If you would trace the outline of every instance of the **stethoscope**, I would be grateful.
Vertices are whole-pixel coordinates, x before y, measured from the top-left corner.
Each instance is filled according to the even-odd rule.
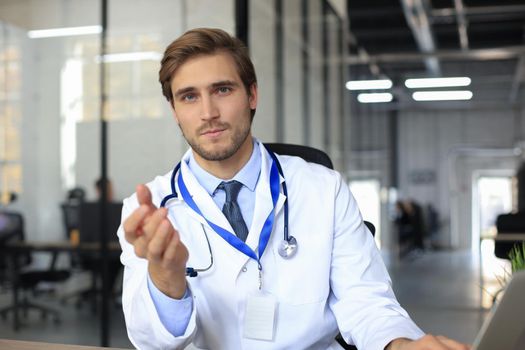
[[[286,198],[284,205],[284,236],[278,248],[278,254],[283,258],[288,259],[294,256],[297,251],[297,241],[295,237],[289,235],[288,230],[288,199],[286,181],[283,181],[282,185],[283,193]],[[172,172],[170,181],[172,193],[165,196],[161,202],[160,207],[165,207],[168,201],[174,199],[178,199],[178,194],[175,185],[176,174],[180,171],[181,163],[180,161]],[[213,255],[209,239],[203,224],[201,224],[207,243],[210,255],[210,264],[205,268],[200,268],[200,269],[189,267],[186,268],[186,275],[190,277],[196,277],[199,272],[203,272],[209,270],[213,265]],[[280,163],[275,153],[265,147],[275,163],[279,173],[284,179],[284,174]]]

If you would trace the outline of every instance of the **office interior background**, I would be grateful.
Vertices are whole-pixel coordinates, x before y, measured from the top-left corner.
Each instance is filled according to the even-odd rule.
[[[96,200],[95,181],[100,175],[100,129],[102,117],[108,125],[108,175],[113,185],[114,198],[120,200],[133,193],[136,185],[170,171],[188,147],[161,93],[157,75],[164,47],[186,30],[196,27],[217,27],[245,37],[258,75],[259,103],[253,126],[254,135],[263,141],[302,144],[322,149],[330,155],[337,170],[345,176],[358,201],[364,218],[377,226],[376,239],[391,272],[401,302],[418,297],[412,310],[431,331],[449,333],[463,341],[472,342],[491,300],[478,284],[479,251],[482,241],[487,286],[497,287],[496,279],[506,262],[494,259],[490,240],[480,241],[480,236],[493,233],[496,215],[516,209],[516,172],[525,154],[525,114],[523,110],[525,70],[525,4],[518,0],[259,0],[108,0],[107,54],[100,56],[102,2],[93,0],[0,0],[0,188],[3,208],[23,213],[27,240],[41,241],[67,239],[60,207],[72,187],[85,188],[89,200]],[[411,200],[433,215],[434,224],[425,237],[424,250],[400,258],[401,248],[395,223],[395,202]],[[410,88],[405,85],[406,78],[469,77],[470,84],[458,87]],[[40,340],[48,339],[41,322],[15,333],[8,330],[10,322],[0,320],[0,337]],[[97,346],[98,338],[74,332],[50,339],[54,341]],[[113,344],[128,348],[122,317],[114,309]],[[347,81],[387,79],[387,88],[349,90]],[[461,90],[459,100],[418,101],[418,93],[430,92],[432,97],[449,90]],[[38,30],[74,27],[92,30],[88,33],[73,33],[51,36]],[[101,113],[100,65],[105,64],[106,104]],[[452,300],[457,309],[439,316],[438,303]],[[448,267],[452,275],[468,282],[468,289],[451,284],[455,278],[441,276]],[[72,323],[57,327],[90,327],[85,323]],[[17,194],[17,200],[9,204],[7,193]],[[379,103],[365,103],[367,98],[383,98]],[[455,317],[460,328],[445,324]],[[1,300],[9,301],[7,286]],[[64,312],[74,318],[75,309]],[[45,264],[45,255],[36,262]]]

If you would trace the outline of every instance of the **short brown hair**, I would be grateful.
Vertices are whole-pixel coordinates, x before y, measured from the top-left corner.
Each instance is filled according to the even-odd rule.
[[[230,35],[226,32],[220,29],[208,28],[196,28],[188,31],[174,41],[166,48],[161,63],[161,67],[159,71],[159,81],[162,87],[162,93],[171,104],[173,102],[173,98],[171,86],[172,79],[177,69],[189,59],[198,55],[214,54],[219,51],[223,51],[229,53],[235,61],[238,73],[246,89],[248,94],[250,94],[250,87],[257,82],[254,66],[249,56],[248,49],[241,40]]]

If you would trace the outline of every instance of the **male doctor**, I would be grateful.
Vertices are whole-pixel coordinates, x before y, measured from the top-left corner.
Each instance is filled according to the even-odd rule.
[[[125,267],[123,294],[123,306],[129,339],[139,349],[181,349],[193,342],[197,347],[212,349],[337,349],[334,336],[340,331],[346,342],[355,344],[360,350],[465,349],[469,347],[444,337],[424,335],[394,298],[389,277],[371,234],[366,229],[355,201],[339,173],[296,157],[277,155],[275,159],[250,132],[258,97],[256,75],[246,49],[239,40],[219,29],[197,29],[188,31],[168,46],[162,59],[159,77],[163,93],[171,105],[174,117],[190,147],[177,168],[145,185],[138,185],[136,193],[124,201],[123,222],[118,233],[122,249],[121,260]],[[285,225],[297,242],[296,249],[281,250]],[[198,276],[187,277],[187,266],[197,270]],[[289,212],[287,224],[284,213],[286,204]]]

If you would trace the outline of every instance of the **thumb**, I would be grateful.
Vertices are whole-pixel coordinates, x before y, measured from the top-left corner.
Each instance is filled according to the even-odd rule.
[[[142,184],[141,184],[136,187],[136,189],[138,201],[140,205],[145,205],[149,207],[149,209],[155,209],[155,207],[152,202],[152,196],[150,191],[148,187]]]

